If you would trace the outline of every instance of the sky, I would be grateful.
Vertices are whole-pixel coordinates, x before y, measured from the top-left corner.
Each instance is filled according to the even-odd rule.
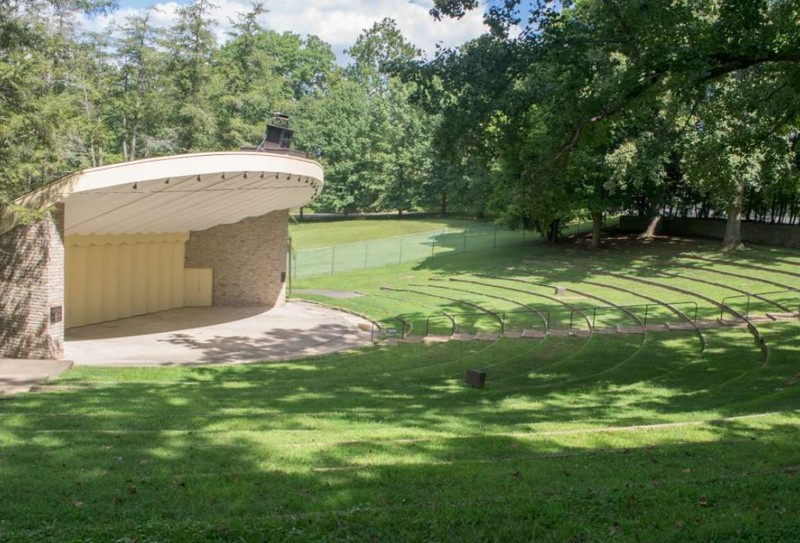
[[[430,0],[262,0],[269,12],[263,15],[260,22],[266,28],[281,32],[289,31],[302,35],[314,34],[330,44],[340,63],[346,63],[348,59],[343,51],[353,44],[360,33],[385,17],[393,18],[408,41],[424,51],[429,58],[434,55],[437,43],[447,47],[457,46],[480,35],[486,30],[482,21],[483,10],[474,10],[460,20],[447,20],[437,21],[428,13],[434,1]],[[156,6],[158,10],[152,19],[156,25],[167,26],[174,20],[176,8],[190,0],[118,0],[119,8],[107,16],[88,18],[83,21],[83,28],[97,32],[113,24],[123,24],[125,18],[150,6]],[[250,0],[212,0],[218,7],[213,14],[218,23],[215,31],[220,42],[225,39],[225,33],[230,27],[229,18],[235,18],[237,14],[249,11],[251,4]]]

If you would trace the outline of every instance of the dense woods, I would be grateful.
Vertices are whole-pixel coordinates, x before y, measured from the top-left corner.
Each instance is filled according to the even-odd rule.
[[[340,66],[330,45],[316,37],[267,30],[268,10],[260,3],[235,16],[227,41],[217,42],[209,0],[183,5],[172,28],[156,28],[146,12],[103,34],[87,34],[77,26],[78,14],[113,9],[105,0],[19,0],[0,4],[0,205],[71,170],[174,153],[227,150],[258,143],[273,111],[291,114],[296,132],[295,146],[318,158],[326,167],[326,187],[316,209],[345,213],[420,209],[487,214],[555,236],[560,225],[576,218],[592,219],[598,230],[606,213],[626,210],[656,219],[662,214],[729,217],[725,247],[737,247],[739,219],[796,223],[800,212],[800,3],[796,0],[724,0],[656,2],[641,0],[581,0],[573,2],[502,2],[486,11],[487,34],[452,50],[439,50],[433,59],[422,59],[389,18],[365,29],[349,50],[350,63]],[[432,17],[458,17],[479,5],[474,0],[436,0]]]

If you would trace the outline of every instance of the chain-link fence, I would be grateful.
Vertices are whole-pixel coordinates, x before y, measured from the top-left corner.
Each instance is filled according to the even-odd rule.
[[[291,265],[292,277],[301,278],[342,273],[422,260],[433,256],[451,253],[473,251],[518,243],[538,235],[530,231],[520,230],[513,231],[497,225],[487,224],[458,229],[448,229],[340,245],[316,249],[293,251]]]

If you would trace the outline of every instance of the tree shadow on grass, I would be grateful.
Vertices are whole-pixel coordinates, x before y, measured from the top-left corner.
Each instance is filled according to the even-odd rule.
[[[606,239],[601,250],[593,250],[585,238],[575,237],[558,244],[550,245],[539,242],[529,242],[510,247],[502,247],[491,250],[492,258],[487,260],[485,252],[460,254],[455,252],[427,259],[419,263],[415,270],[430,270],[447,275],[462,273],[486,273],[486,269],[498,274],[511,275],[527,272],[535,273],[552,281],[565,280],[576,282],[602,268],[635,271],[679,261],[685,255],[715,250],[712,245],[704,241],[678,238],[658,238],[651,240],[641,240],[628,236],[614,236]]]
[[[538,414],[527,410],[499,420],[503,397],[485,397],[491,390],[454,389],[446,381],[418,389],[389,377],[382,383],[292,379],[302,369],[250,367],[188,369],[186,383],[125,383],[2,400],[3,477],[0,533],[5,541],[79,540],[280,541],[357,540],[440,540],[483,541],[502,534],[504,541],[524,540],[533,528],[542,530],[544,541],[570,540],[588,533],[600,538],[614,527],[617,539],[634,540],[647,533],[674,537],[673,522],[685,521],[680,533],[695,541],[736,528],[765,532],[758,520],[770,516],[770,530],[789,529],[793,516],[775,517],[773,507],[748,517],[751,500],[768,500],[776,508],[792,507],[797,485],[782,469],[793,454],[797,425],[772,420],[756,425],[743,421],[715,422],[686,435],[674,432],[600,431],[588,434],[553,431],[532,433],[519,425]],[[553,421],[573,419],[580,412],[563,405],[564,413],[546,405],[537,416]],[[702,498],[725,509],[708,514]]]

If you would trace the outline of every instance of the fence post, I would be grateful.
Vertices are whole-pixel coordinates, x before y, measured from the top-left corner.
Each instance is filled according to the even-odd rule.
[[[748,318],[749,316],[750,299],[750,295],[748,293],[747,297],[746,306],[745,318]]]
[[[399,259],[399,264],[402,264],[403,260],[403,238],[400,239]]]
[[[643,324],[645,328],[647,327],[648,313],[649,306],[647,303],[645,306],[645,311],[644,320]]]
[[[494,226],[493,241],[493,248],[496,248],[497,246],[497,225]]]
[[[365,271],[368,267],[368,251],[369,243],[367,242],[365,242],[365,250],[364,267]]]
[[[431,256],[433,257],[435,252],[436,240],[437,239],[433,238],[432,243],[432,249]]]
[[[331,270],[330,275],[334,275],[335,257],[336,248],[334,245],[332,248],[331,266]]]
[[[285,275],[286,280],[287,284],[286,286],[288,294],[291,298],[292,290],[292,286],[293,262],[292,239],[290,235],[287,240],[287,260],[286,264],[288,269]]]
[[[465,227],[464,232],[463,247],[463,251],[465,254],[467,247],[467,230]]]

